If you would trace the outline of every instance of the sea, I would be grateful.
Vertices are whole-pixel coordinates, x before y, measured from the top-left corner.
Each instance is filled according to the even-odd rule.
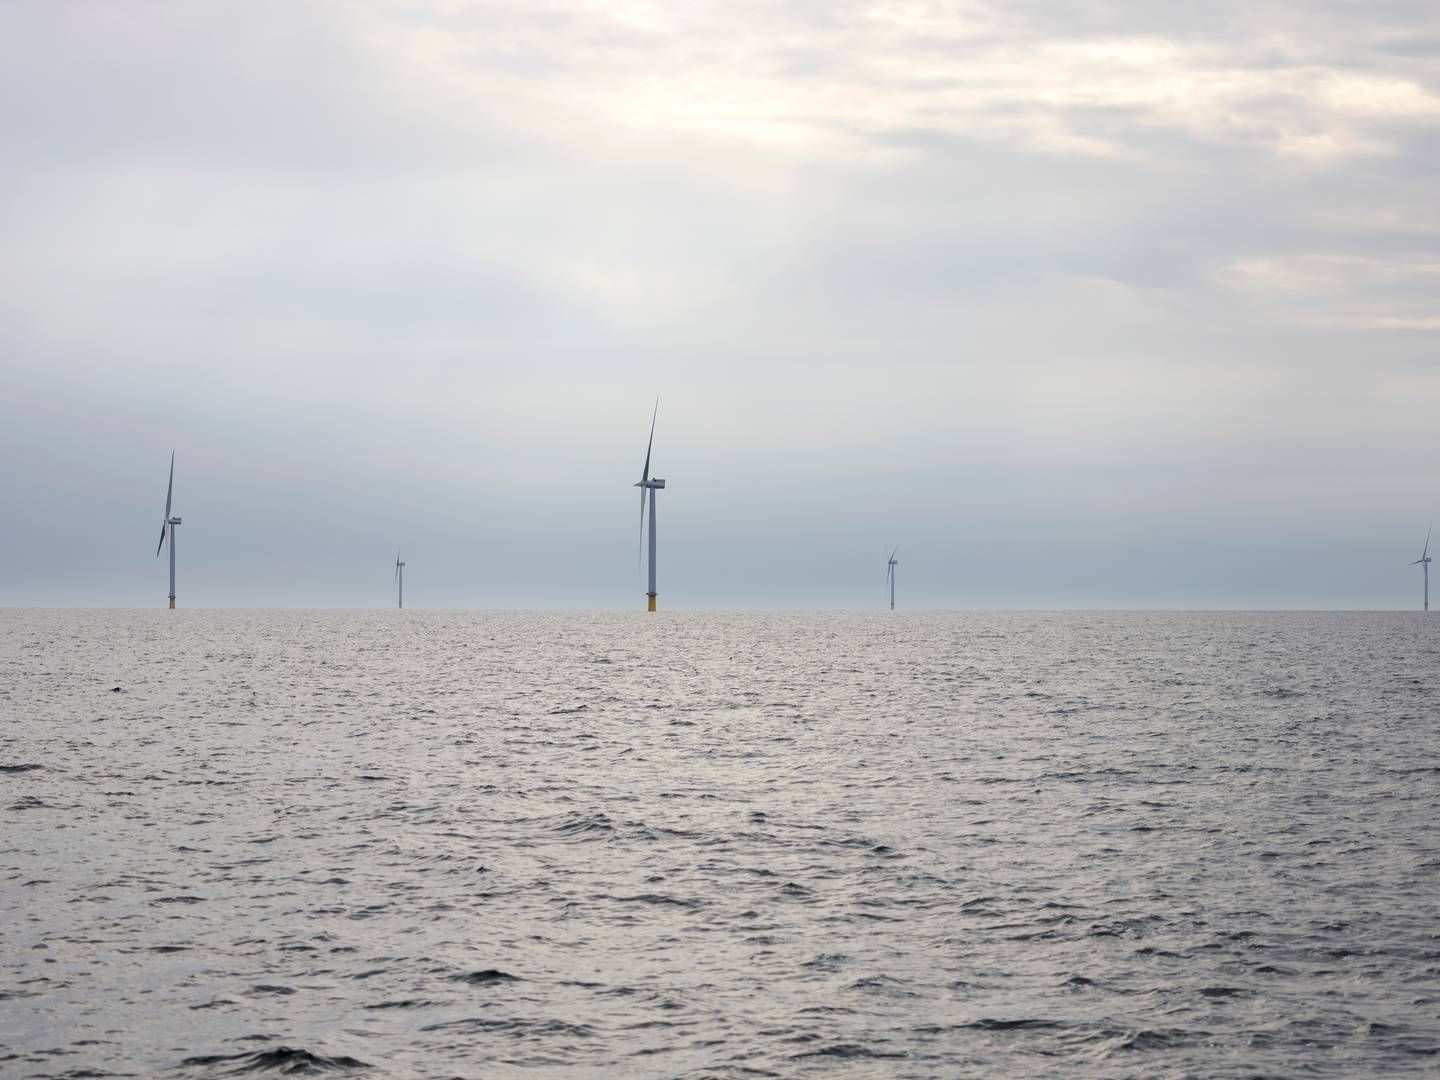
[[[1416,613],[635,613],[237,610],[0,610],[0,1075],[7,1077],[968,1077],[1195,1078],[1440,1076],[1440,618]]]

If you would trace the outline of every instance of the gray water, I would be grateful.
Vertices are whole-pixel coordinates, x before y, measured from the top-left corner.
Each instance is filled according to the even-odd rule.
[[[1435,1075],[1440,1066],[1439,621],[1416,614],[545,614],[184,611],[0,611],[0,1074],[18,1076],[306,1074],[400,1077],[940,1076],[1195,1077]]]

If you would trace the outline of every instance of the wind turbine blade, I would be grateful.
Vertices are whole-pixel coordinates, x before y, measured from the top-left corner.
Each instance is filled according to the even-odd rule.
[[[172,449],[172,460],[171,460],[164,518],[162,522],[162,529],[157,547],[156,557],[158,557],[163,547],[171,514],[173,490],[174,452]]]
[[[1433,523],[1427,531],[1427,536],[1424,548],[1422,552],[1422,560],[1428,556],[1428,542],[1431,537],[1431,533],[1433,530]]]
[[[640,496],[641,500],[640,509],[640,530],[637,551],[637,573],[643,562],[643,554],[645,530],[646,488],[642,487]]]
[[[653,439],[658,412],[658,394],[652,414],[652,423],[642,475],[641,484],[644,485],[649,479],[651,455],[653,447]],[[637,551],[637,571],[643,562],[644,531],[646,496],[646,488],[641,486],[640,523],[640,536]]]
[[[167,488],[167,495],[165,513],[165,518],[167,522],[170,517],[171,513],[173,490],[174,452],[172,449],[172,459],[170,465],[169,482]]]
[[[658,394],[652,415],[652,424],[642,476],[642,483],[649,481],[649,476],[651,453],[653,446],[653,438],[656,420],[658,417]]]

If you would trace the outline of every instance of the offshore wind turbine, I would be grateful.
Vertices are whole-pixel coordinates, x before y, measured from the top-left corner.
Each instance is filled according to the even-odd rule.
[[[172,454],[164,517],[159,542],[156,553],[157,559],[165,543],[168,535],[170,544],[169,559],[169,609],[176,609],[176,529],[182,522],[180,517],[171,517],[173,490],[174,450]]]
[[[403,570],[407,564],[400,559],[400,553],[397,548],[397,557],[395,565],[395,583],[397,587],[397,607],[403,610]]]
[[[641,544],[644,544],[647,491],[649,506],[649,535],[648,586],[648,612],[657,611],[656,560],[656,491],[666,487],[666,479],[650,477],[650,463],[656,419],[658,415],[658,396],[652,418],[652,425],[641,480],[633,486],[641,488]]]
[[[890,598],[890,609],[893,611],[895,607],[895,567],[899,565],[894,556],[898,551],[898,544],[889,555],[887,563],[887,583],[889,588]]]
[[[1424,591],[1423,610],[1427,613],[1429,609],[1428,590],[1428,567],[1432,560],[1428,555],[1428,544],[1433,526],[1427,532],[1427,536],[1421,558],[1410,565],[1421,565],[1424,577]]]

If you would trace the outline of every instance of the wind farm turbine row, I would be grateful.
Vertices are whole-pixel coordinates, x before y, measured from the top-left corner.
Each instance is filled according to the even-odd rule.
[[[650,469],[656,423],[658,419],[658,397],[652,412],[652,423],[641,478],[634,486],[641,489],[640,520],[640,554],[645,550],[647,510],[648,501],[648,546],[647,611],[657,612],[658,591],[657,582],[657,537],[656,492],[666,488],[666,479],[651,476]],[[176,608],[176,571],[175,528],[181,524],[181,518],[171,516],[174,485],[174,455],[172,451],[164,517],[157,558],[168,537],[170,545],[170,571],[169,608]],[[404,609],[404,572],[407,565],[397,549],[393,580],[397,609]],[[895,563],[892,550],[889,570],[890,580],[890,607],[894,609],[894,591],[893,574]]]
[[[647,536],[646,528],[648,511],[648,564],[646,597],[648,612],[657,612],[658,593],[657,580],[657,539],[656,492],[666,489],[666,479],[651,476],[651,463],[658,410],[658,397],[652,412],[652,421],[640,480],[632,486],[640,488],[640,547],[636,561],[644,555]],[[179,516],[172,516],[174,485],[175,454],[172,450],[164,515],[156,558],[169,540],[169,609],[176,608],[176,531],[183,521]],[[898,544],[888,554],[886,578],[890,610],[895,610]],[[1421,565],[1423,577],[1423,611],[1429,612],[1428,570],[1432,559],[1427,553],[1433,527],[1427,534],[1421,557],[1410,565]],[[397,549],[394,580],[397,608],[404,609],[404,573],[406,565]]]
[[[658,398],[652,413],[652,423],[641,480],[633,486],[641,488],[641,538],[643,547],[645,528],[647,492],[649,507],[649,549],[647,598],[649,612],[657,611],[657,554],[656,491],[666,488],[666,479],[650,477],[650,464],[656,422],[658,418]],[[175,454],[172,450],[164,518],[156,554],[158,558],[168,538],[170,543],[170,567],[169,608],[176,608],[176,571],[175,528],[181,524],[181,518],[171,516],[173,498]],[[394,580],[397,608],[404,609],[404,572],[406,565],[397,549]]]

